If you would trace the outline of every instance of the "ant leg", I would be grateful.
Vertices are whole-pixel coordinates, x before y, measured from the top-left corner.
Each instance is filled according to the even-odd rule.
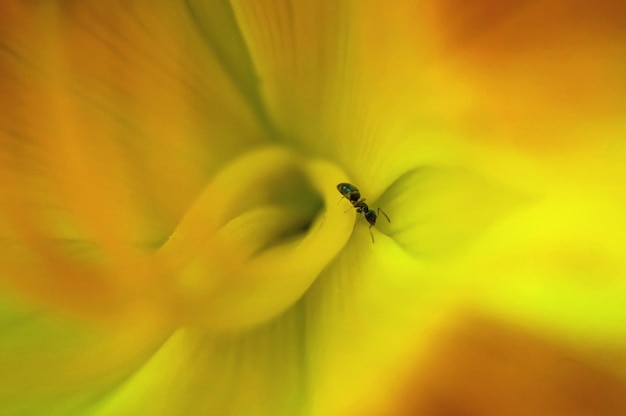
[[[350,202],[349,198],[348,198],[345,196],[341,196],[341,197],[338,201],[335,206],[336,206],[344,199],[345,199],[349,202]],[[349,210],[343,211],[346,213],[350,211],[350,209],[347,209]]]
[[[389,223],[390,221],[390,220],[387,214],[379,208],[378,209],[378,214],[379,216],[381,211],[382,212],[388,221]]]
[[[371,232],[372,225],[370,225],[369,230],[372,240],[372,243],[374,243],[374,237],[372,231]]]
[[[336,205],[338,205],[341,201],[342,199],[346,199],[347,201],[351,203],[351,205],[356,206],[356,204],[361,203],[359,202],[363,202],[367,199],[359,199],[358,201],[354,202],[351,201],[349,197],[351,195],[347,194],[346,195],[342,195],[340,199],[338,201]],[[348,210],[344,211],[346,212],[350,211]]]
[[[335,206],[339,204],[341,201],[341,200],[345,198],[343,195],[338,201]]]

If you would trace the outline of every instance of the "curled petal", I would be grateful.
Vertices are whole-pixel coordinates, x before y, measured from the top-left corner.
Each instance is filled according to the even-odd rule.
[[[233,329],[252,325],[269,319],[283,311],[297,301],[344,245],[349,237],[354,213],[346,215],[336,201],[340,198],[334,187],[345,176],[337,168],[326,162],[306,159],[283,148],[268,148],[253,152],[237,160],[221,172],[206,188],[157,255],[157,261],[162,262],[173,279],[172,283],[187,311],[184,315],[198,324],[216,329]],[[315,194],[322,196],[326,211],[313,220],[320,203]],[[286,195],[292,202],[278,201]]]

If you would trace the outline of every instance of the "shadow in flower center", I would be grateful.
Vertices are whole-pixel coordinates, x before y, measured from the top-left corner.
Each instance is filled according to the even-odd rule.
[[[289,243],[301,238],[308,232],[321,212],[324,205],[322,199],[312,186],[303,172],[296,170],[289,174],[278,177],[269,184],[267,205],[279,207],[287,212],[285,223],[289,222],[289,227],[283,228],[269,239],[265,247],[260,247],[258,251],[262,251],[270,248],[273,246]]]

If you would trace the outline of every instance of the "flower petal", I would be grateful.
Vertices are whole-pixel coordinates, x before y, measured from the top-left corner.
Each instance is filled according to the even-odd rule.
[[[457,120],[457,125],[467,130],[469,140],[476,143],[513,147],[536,156],[606,145],[612,139],[606,135],[622,124],[621,119],[626,107],[623,97],[626,90],[626,67],[624,63],[626,32],[622,23],[626,15],[625,3],[615,0],[603,0],[596,2],[554,0],[495,2],[486,0],[469,2],[449,0],[429,3],[428,13],[433,35],[433,52],[448,62],[450,78],[462,85],[471,105]]]
[[[0,392],[0,414],[82,414],[105,393],[122,380],[146,359],[159,344],[168,331],[163,325],[160,317],[143,308],[127,309],[123,320],[105,325],[95,325],[51,314],[27,305],[2,291],[0,295]]]
[[[474,242],[479,241],[484,233],[494,224],[528,202],[532,197],[522,191],[485,175],[481,172],[469,167],[431,166],[417,169],[408,173],[392,184],[378,203],[391,218],[391,222],[379,221],[376,226],[383,232],[387,233],[402,247],[417,258],[424,261],[429,260],[449,261],[456,256],[461,256]]]
[[[435,268],[412,257],[390,239],[380,238],[373,245],[366,234],[361,233],[318,280],[304,299],[305,318],[307,363],[312,390],[309,404],[311,414],[387,414],[378,407],[396,390],[402,374],[407,370],[406,364],[426,345],[449,306],[446,291],[450,281]]]
[[[98,416],[141,413],[152,414],[227,414],[269,416],[299,414],[305,399],[307,385],[302,365],[301,331],[297,330],[301,322],[300,317],[294,314],[287,314],[279,321],[246,334],[213,336],[203,331],[184,329],[175,332],[141,369],[104,399],[93,414]]]
[[[624,364],[624,349],[619,347],[595,346],[592,351],[582,350],[577,342],[566,346],[548,337],[538,336],[532,329],[493,317],[486,317],[464,309],[453,324],[441,331],[441,335],[433,341],[426,354],[416,359],[414,369],[397,395],[392,395],[383,413],[396,415],[435,414],[478,414],[486,416],[505,415],[547,415],[562,416],[591,414],[620,415],[626,413],[626,383],[614,370]]]
[[[267,128],[250,107],[248,99],[227,71],[234,69],[235,61],[225,67],[199,30],[186,5],[165,2],[157,7],[119,2],[104,4],[90,1],[77,3],[5,3],[0,14],[0,81],[3,93],[0,103],[0,211],[3,278],[24,295],[55,308],[102,317],[124,303],[120,298],[155,294],[149,255],[166,239],[188,207],[207,182],[208,178],[232,157],[244,151],[267,135]],[[225,19],[212,28],[220,38],[237,30]],[[243,65],[237,73],[241,79],[249,68]]]
[[[240,94],[217,58],[207,46],[184,6],[171,3],[168,7],[145,7],[120,3],[103,5],[95,1],[69,5],[46,4],[8,7],[2,18],[3,97],[0,124],[3,139],[26,157],[31,157],[51,169],[66,162],[71,152],[84,163],[81,173],[98,174],[103,189],[122,183],[127,186],[126,192],[155,210],[156,221],[176,221],[212,172],[225,160],[257,142],[265,133],[248,104],[247,97]],[[227,33],[232,30],[225,19],[220,27]],[[46,33],[45,42],[40,42],[42,30]],[[27,141],[36,144],[32,147],[24,146]],[[40,23],[31,26],[35,18]]]
[[[393,6],[374,1],[345,2],[323,1],[307,3],[276,0],[265,2],[234,2],[234,9],[254,63],[263,81],[262,90],[273,118],[286,140],[297,143],[304,148],[337,160],[347,167],[349,175],[375,199],[389,183],[417,165],[440,160],[457,152],[451,144],[457,142],[453,118],[465,99],[436,69],[429,50],[426,16],[420,6],[411,1],[394,2]]]
[[[625,233],[615,232],[626,228],[624,216],[625,202],[596,189],[570,189],[507,218],[494,228],[474,247],[466,262],[460,262],[456,273],[472,277],[465,292],[484,308],[499,315],[513,317],[541,332],[573,342],[581,347],[590,347],[595,343],[605,345],[618,345],[624,348],[624,325],[626,314],[622,306],[626,300],[626,267],[622,254],[626,246]]]

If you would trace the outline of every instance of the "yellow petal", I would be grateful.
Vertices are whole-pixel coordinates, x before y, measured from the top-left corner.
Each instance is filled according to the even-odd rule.
[[[490,311],[515,318],[543,333],[570,341],[582,348],[590,348],[593,343],[624,346],[624,324],[626,315],[622,306],[626,300],[626,267],[622,254],[626,246],[624,233],[615,231],[625,229],[624,202],[588,188],[578,190],[568,189],[507,218],[491,230],[480,243],[475,245],[467,262],[458,263],[459,271],[471,281],[466,292],[469,296],[476,296],[477,302]]]
[[[311,414],[386,414],[379,408],[397,388],[403,374],[409,370],[407,363],[421,352],[435,332],[449,307],[446,290],[450,283],[447,277],[424,262],[416,260],[388,238],[378,238],[373,245],[364,231],[353,237],[352,244],[346,249],[329,270],[320,277],[304,300],[306,334],[304,338],[310,382],[313,387],[309,404]]]

